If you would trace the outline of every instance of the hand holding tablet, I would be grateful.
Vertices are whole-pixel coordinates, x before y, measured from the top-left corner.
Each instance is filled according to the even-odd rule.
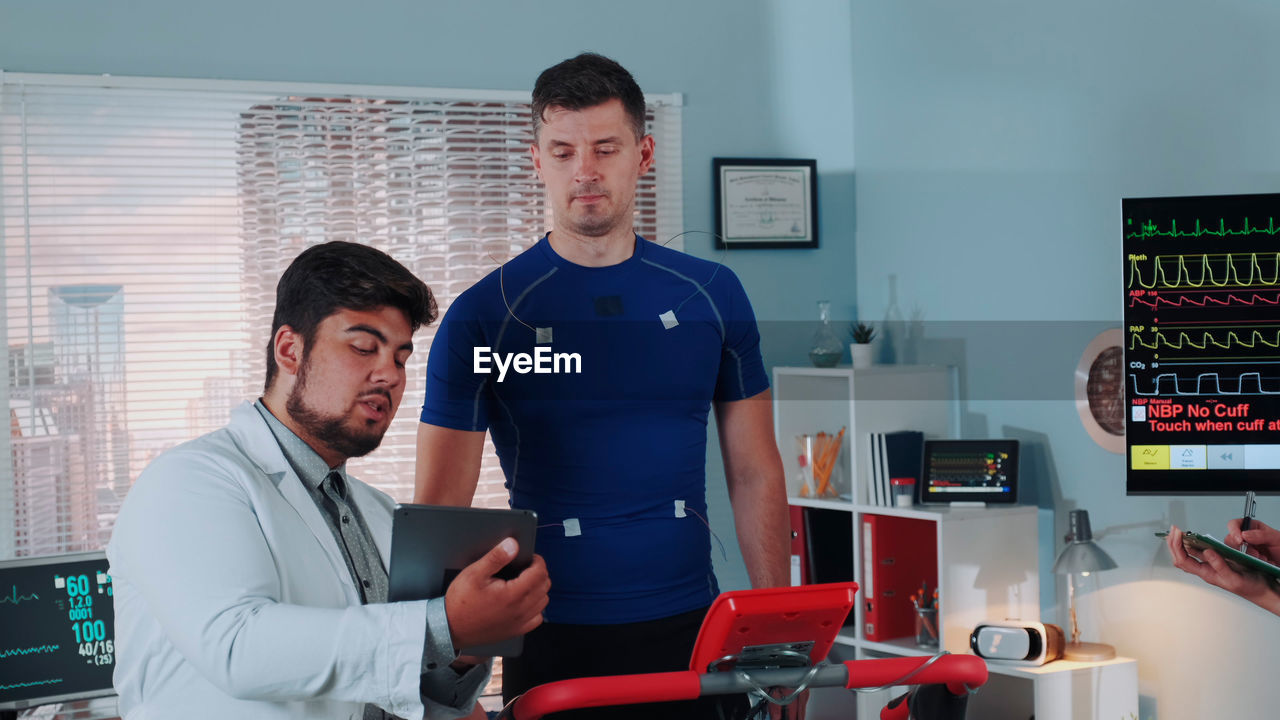
[[[540,623],[549,584],[543,562],[533,554],[537,515],[531,511],[403,504],[395,507],[389,568],[389,601],[445,597],[451,629],[462,656],[518,656],[523,649],[523,635]],[[497,546],[512,537],[518,545],[513,560]],[[532,567],[535,576],[526,579],[521,573]],[[450,592],[450,584],[456,581],[459,587]],[[478,634],[468,631],[473,625],[479,630]]]
[[[1210,535],[1197,533],[1192,531],[1183,531],[1182,542],[1184,549],[1195,558],[1205,549],[1212,549],[1219,554],[1230,567],[1237,572],[1261,574],[1274,580],[1280,580],[1280,567],[1231,547]],[[1169,532],[1157,532],[1156,537],[1168,537]]]

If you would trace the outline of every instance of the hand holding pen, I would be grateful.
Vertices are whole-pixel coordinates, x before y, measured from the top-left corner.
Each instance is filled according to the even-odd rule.
[[[1280,566],[1280,530],[1276,530],[1260,520],[1252,519],[1249,525],[1245,527],[1243,518],[1236,518],[1229,521],[1227,533],[1223,542],[1234,547],[1247,543],[1248,554]]]
[[[1246,491],[1245,505],[1241,520],[1240,526],[1241,534],[1250,529],[1255,512],[1256,505],[1254,491]],[[1242,540],[1239,545],[1240,552],[1248,552],[1248,543]]]

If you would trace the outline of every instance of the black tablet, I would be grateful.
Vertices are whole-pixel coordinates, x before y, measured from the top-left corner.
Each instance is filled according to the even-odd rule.
[[[1016,439],[983,439],[979,440],[925,440],[923,451],[922,476],[919,486],[920,502],[924,504],[997,504],[1012,505],[1017,503],[1019,445]]]
[[[482,557],[505,538],[514,537],[519,545],[516,559],[498,573],[498,577],[513,578],[530,565],[533,559],[537,517],[535,511],[401,504],[395,507],[392,533],[388,601],[429,599],[442,596],[451,580],[464,568]],[[517,636],[492,645],[459,649],[462,655],[518,657],[523,648],[523,636]]]

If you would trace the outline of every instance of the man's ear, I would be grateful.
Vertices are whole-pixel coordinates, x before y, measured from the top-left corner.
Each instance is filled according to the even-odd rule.
[[[638,170],[638,177],[647,173],[652,167],[655,161],[656,155],[655,142],[652,135],[644,135],[639,144],[640,154],[640,162]]]
[[[273,339],[274,356],[278,368],[283,372],[296,376],[301,366],[304,353],[304,341],[300,333],[294,331],[292,327],[287,325],[282,325],[277,331]]]
[[[535,142],[530,144],[530,150],[532,161],[537,177],[542,181],[541,164],[540,149],[537,143]]]

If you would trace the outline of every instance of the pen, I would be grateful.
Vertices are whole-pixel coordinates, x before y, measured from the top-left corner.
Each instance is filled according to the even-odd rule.
[[[1242,533],[1250,528],[1252,519],[1255,513],[1255,491],[1247,491],[1246,495],[1244,512],[1242,517],[1241,528]],[[1246,552],[1248,548],[1248,543],[1242,540],[1240,552]]]

